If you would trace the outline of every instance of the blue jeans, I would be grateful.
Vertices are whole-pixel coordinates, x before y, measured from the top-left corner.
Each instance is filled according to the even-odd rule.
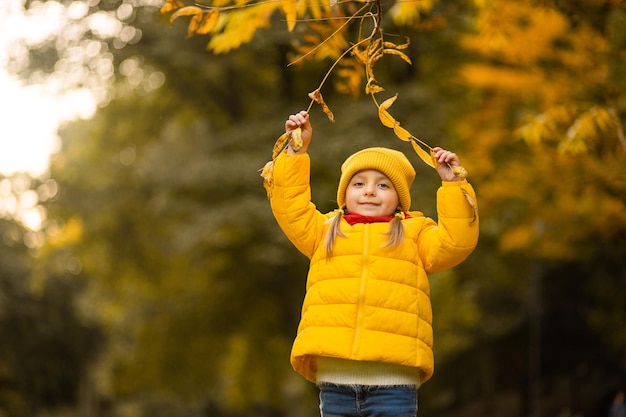
[[[417,388],[413,386],[389,386],[339,385],[322,383],[320,387],[320,405],[321,417],[417,417]]]

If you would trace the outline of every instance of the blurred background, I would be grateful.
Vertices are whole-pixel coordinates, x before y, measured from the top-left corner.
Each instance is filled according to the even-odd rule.
[[[317,389],[290,369],[289,354],[303,298],[307,261],[282,235],[271,214],[259,170],[267,162],[287,116],[310,105],[307,93],[316,89],[334,60],[305,60],[289,66],[306,31],[299,24],[290,34],[280,13],[249,42],[222,55],[207,51],[208,36],[187,37],[187,23],[159,13],[162,0],[107,0],[45,1],[1,0],[0,25],[0,416],[5,417],[179,417],[311,417],[319,415]],[[411,132],[432,146],[440,145],[458,152],[480,199],[481,235],[477,250],[460,267],[431,277],[434,314],[436,370],[433,378],[419,390],[420,415],[433,417],[482,416],[607,417],[617,392],[626,385],[626,57],[626,2],[619,0],[421,1],[416,16],[388,22],[390,30],[412,39],[405,52],[414,65],[391,56],[376,64],[385,98],[400,93],[391,113]],[[320,210],[333,210],[340,163],[351,153],[366,146],[387,146],[406,152],[419,173],[412,191],[413,207],[436,219],[435,196],[440,177],[380,123],[370,96],[343,94],[333,73],[322,92],[337,121],[332,124],[317,105],[310,110],[315,132],[311,149],[313,198]]]

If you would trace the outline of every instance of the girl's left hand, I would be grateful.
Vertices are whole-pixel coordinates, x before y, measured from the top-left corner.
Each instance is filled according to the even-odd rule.
[[[456,154],[450,151],[438,147],[433,148],[433,152],[438,164],[437,169],[442,181],[452,182],[450,181],[460,181],[463,179],[458,176],[453,172],[453,168],[461,166],[460,160]]]

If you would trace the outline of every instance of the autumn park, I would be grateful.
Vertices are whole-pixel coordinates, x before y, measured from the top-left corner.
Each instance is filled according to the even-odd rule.
[[[312,199],[321,212],[335,211],[341,162],[358,150],[379,145],[404,152],[418,173],[411,189],[412,207],[437,220],[436,192],[442,183],[432,163],[432,148],[440,146],[459,154],[478,199],[471,202],[480,217],[480,238],[474,251],[461,265],[429,276],[433,314],[435,373],[419,390],[419,417],[610,417],[616,394],[626,388],[626,1],[617,0],[23,0],[20,9],[25,16],[62,17],[64,23],[45,37],[13,46],[0,56],[14,75],[27,84],[56,79],[67,90],[82,89],[94,96],[95,112],[60,125],[60,143],[44,173],[0,173],[0,417],[319,417],[318,388],[292,370],[289,359],[301,312],[309,261],[288,241],[272,215],[268,197],[274,159],[295,138],[284,135],[287,116],[306,109],[316,130],[310,149]],[[17,140],[0,129],[0,141]],[[42,114],[31,113],[29,123],[37,124]]]

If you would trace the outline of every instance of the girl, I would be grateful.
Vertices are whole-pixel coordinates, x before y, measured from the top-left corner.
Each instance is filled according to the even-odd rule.
[[[273,213],[285,235],[310,261],[301,319],[291,353],[291,362],[294,369],[320,388],[320,408],[322,417],[359,416],[382,417],[415,417],[417,412],[417,388],[432,376],[434,367],[433,352],[432,314],[427,274],[445,270],[462,262],[474,249],[478,236],[478,223],[475,212],[465,196],[475,199],[473,188],[466,180],[454,175],[452,168],[461,165],[457,154],[438,148],[433,148],[443,186],[438,191],[438,224],[417,211],[410,211],[410,188],[416,173],[404,153],[384,148],[369,148],[351,155],[342,165],[337,197],[339,209],[327,214],[320,213],[310,199],[310,161],[307,152],[312,136],[312,129],[307,112],[302,111],[289,117],[285,124],[286,132],[301,128],[303,145],[297,152],[289,146],[275,161],[273,176],[274,186],[270,201]]]

